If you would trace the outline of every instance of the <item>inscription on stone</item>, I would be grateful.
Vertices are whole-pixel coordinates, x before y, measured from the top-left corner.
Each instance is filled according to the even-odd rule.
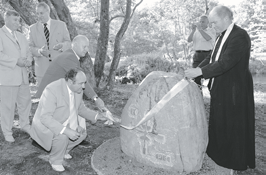
[[[198,170],[201,168],[208,140],[206,114],[202,96],[197,86],[191,82],[185,88],[166,103],[162,109],[148,120],[132,130],[127,130],[121,127],[120,131],[121,145],[122,151],[126,154],[134,158],[138,161],[149,165],[179,172],[185,172],[190,173]],[[174,85],[180,81],[183,77],[175,73],[155,72],[151,72],[143,81],[137,89],[132,95],[128,101],[123,111],[122,116],[121,124],[131,127],[136,125],[163,97]]]

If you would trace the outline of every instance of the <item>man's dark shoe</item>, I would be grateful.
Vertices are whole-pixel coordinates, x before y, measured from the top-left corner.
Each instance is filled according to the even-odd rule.
[[[86,141],[87,140],[83,140],[79,145],[81,147],[88,148],[92,147],[91,146],[90,142]]]

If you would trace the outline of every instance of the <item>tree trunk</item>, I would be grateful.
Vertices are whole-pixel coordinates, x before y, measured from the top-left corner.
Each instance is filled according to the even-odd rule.
[[[64,1],[65,0],[50,0],[54,7],[60,20],[64,21],[66,24],[69,31],[71,40],[76,36],[78,35],[77,29],[76,28],[70,15],[69,10]],[[87,77],[87,81],[89,82],[92,87],[95,87],[95,80],[93,64],[91,58],[89,54],[87,53],[85,56],[80,59],[81,65],[82,68]]]
[[[5,24],[3,16],[0,14],[0,28],[3,28],[1,27],[5,25]]]
[[[207,15],[209,11],[208,2],[209,1],[205,0],[205,7],[206,5],[205,14]]]
[[[93,64],[92,60],[89,54],[87,53],[85,56],[80,59],[81,67],[86,75],[87,79],[87,82],[92,86],[90,87],[94,87],[96,86],[94,73]]]
[[[98,87],[100,83],[104,68],[106,58],[107,54],[108,45],[109,33],[109,0],[101,0],[101,5],[100,24],[100,34],[98,38],[96,55],[94,65],[94,71],[96,82],[96,86]]]
[[[60,20],[64,21],[66,24],[70,34],[70,38],[72,39],[76,36],[78,35],[77,30],[74,24],[72,19],[68,8],[64,2],[63,0],[50,0],[54,7]]]
[[[45,2],[50,8],[50,17],[53,19],[57,19],[58,21],[59,18],[55,9],[54,10],[54,6],[52,5],[50,0],[38,0],[38,2]]]
[[[172,59],[172,58],[169,51],[168,46],[168,45],[169,44],[165,43],[165,47],[167,54],[168,58]]]
[[[131,6],[132,2],[131,0],[127,0],[126,10],[126,14],[124,18],[124,20],[117,34],[116,34],[114,46],[114,56],[112,61],[108,78],[108,82],[107,87],[111,88],[112,89],[113,87],[115,75],[115,72],[118,66],[120,60],[121,54],[121,41],[123,37],[123,36],[127,29],[131,18],[132,17],[134,12],[136,8],[143,0],[140,1],[134,8],[132,14],[131,13]]]
[[[26,24],[30,26],[31,25],[36,22],[36,21],[31,14],[27,8],[26,10],[26,6],[22,5],[28,1],[24,2],[23,0],[10,0],[8,1],[9,3],[14,9],[15,10],[19,13],[21,17],[25,22]]]

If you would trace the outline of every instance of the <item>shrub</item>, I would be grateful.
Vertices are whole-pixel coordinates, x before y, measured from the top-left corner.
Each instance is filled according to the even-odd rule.
[[[155,71],[174,72],[178,72],[180,67],[182,67],[185,69],[192,66],[190,66],[191,63],[185,60],[175,61],[173,61],[163,57],[163,54],[154,52],[152,53],[146,53],[137,55],[133,55],[129,57],[125,57],[121,58],[118,68],[116,72],[116,75],[120,77],[133,77],[135,78],[137,82],[141,82],[150,72]],[[105,66],[105,73],[109,73],[111,63],[107,63]]]
[[[253,74],[266,74],[266,61],[262,62],[264,61],[257,59],[253,59],[255,60],[251,60],[249,66],[250,72]]]

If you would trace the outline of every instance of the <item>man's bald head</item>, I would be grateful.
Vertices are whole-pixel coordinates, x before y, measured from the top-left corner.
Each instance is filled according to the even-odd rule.
[[[215,29],[217,33],[220,33],[226,30],[233,21],[233,14],[231,10],[228,7],[224,6],[215,6],[211,11],[209,15],[209,21],[214,29]]]
[[[85,55],[89,50],[89,41],[87,37],[83,35],[79,35],[75,37],[72,42],[72,48],[79,57],[81,57],[85,56]]]
[[[221,18],[227,18],[232,21],[233,19],[233,13],[228,7],[224,6],[218,6],[214,7],[210,13],[210,15],[213,14],[211,15],[216,15]]]

